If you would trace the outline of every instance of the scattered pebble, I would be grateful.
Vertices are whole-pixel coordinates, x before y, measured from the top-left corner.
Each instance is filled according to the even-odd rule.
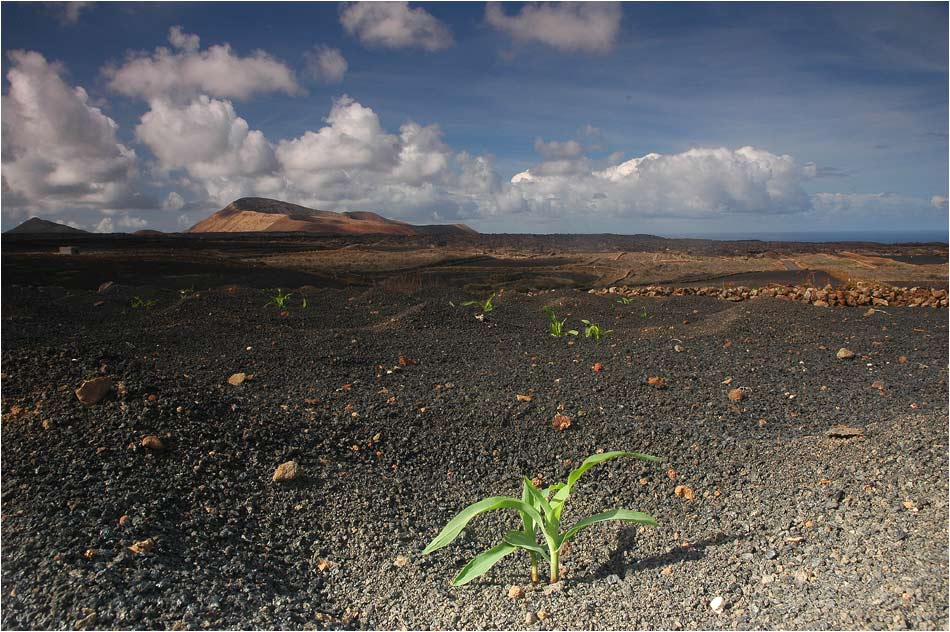
[[[144,540],[137,541],[128,548],[133,554],[145,554],[153,552],[155,548],[155,543],[153,539],[149,538]]]
[[[677,485],[674,490],[674,496],[683,498],[686,500],[691,501],[695,499],[695,493],[693,489],[687,486],[681,485]]]
[[[165,447],[163,442],[158,436],[154,435],[148,435],[142,438],[141,442],[141,446],[151,450],[158,451],[162,451]]]
[[[737,388],[731,389],[728,393],[729,400],[733,402],[737,402],[741,401],[745,398],[745,394],[743,390]]]
[[[715,613],[719,614],[723,612],[725,606],[725,602],[724,598],[720,596],[715,596],[710,602],[709,606]]]
[[[247,378],[246,374],[242,372],[231,375],[228,379],[228,383],[232,385],[237,386],[243,384]]]
[[[850,359],[855,357],[855,353],[847,348],[842,347],[837,351],[836,356],[839,359]]]
[[[562,414],[557,414],[553,419],[551,424],[554,429],[559,431],[563,431],[571,426],[572,421],[570,417]]]
[[[89,406],[99,403],[103,399],[112,391],[112,381],[110,377],[104,376],[85,381],[82,384],[75,392],[78,399],[82,404]]]
[[[519,585],[512,585],[508,590],[508,597],[512,599],[520,599],[524,597],[525,593],[524,589]]]
[[[826,436],[834,438],[850,438],[864,435],[864,429],[860,427],[844,425],[835,425],[824,432]]]
[[[297,462],[293,460],[280,464],[276,469],[272,478],[273,482],[277,483],[290,482],[297,478],[299,474],[299,466]]]

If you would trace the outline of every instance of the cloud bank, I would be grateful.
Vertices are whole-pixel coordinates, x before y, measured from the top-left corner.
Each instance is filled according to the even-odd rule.
[[[204,50],[200,50],[200,40],[197,35],[184,33],[180,26],[171,27],[168,39],[173,48],[160,47],[151,53],[134,53],[119,66],[108,66],[103,70],[110,89],[123,95],[145,99],[187,99],[202,94],[218,98],[249,99],[253,94],[277,91],[295,95],[302,92],[292,69],[283,62],[262,51],[256,51],[248,56],[237,55],[228,44],[214,45]]]
[[[397,2],[355,2],[344,5],[340,15],[340,21],[346,32],[368,47],[393,49],[412,48],[421,48],[428,51],[437,51],[453,46],[453,37],[451,31],[445,24],[421,8],[410,8],[407,2]]]
[[[136,190],[137,162],[136,152],[117,141],[117,123],[92,104],[84,88],[66,85],[62,77],[63,67],[49,62],[36,52],[14,51],[8,54],[11,66],[7,74],[10,90],[2,98],[2,177],[5,213],[24,216],[31,207],[51,211],[66,206],[93,208],[122,208],[147,205],[149,201],[141,199]]]
[[[514,15],[507,14],[500,3],[490,2],[486,5],[485,20],[492,27],[509,35],[513,41],[520,43],[540,43],[566,52],[607,53],[614,47],[620,31],[622,8],[618,2],[581,2],[527,3]]]

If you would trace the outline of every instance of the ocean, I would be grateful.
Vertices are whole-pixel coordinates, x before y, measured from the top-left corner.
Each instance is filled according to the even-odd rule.
[[[931,242],[948,243],[948,231],[924,230],[909,230],[907,231],[854,231],[802,232],[760,232],[738,233],[697,233],[663,234],[662,236],[672,238],[690,238],[724,240],[750,240],[796,242],[812,242],[817,243],[847,241],[873,242],[885,244],[906,243],[927,243]]]

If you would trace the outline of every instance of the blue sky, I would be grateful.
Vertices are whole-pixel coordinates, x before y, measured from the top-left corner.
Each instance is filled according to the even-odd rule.
[[[244,194],[275,197],[330,210],[371,210],[412,222],[465,222],[480,230],[514,232],[653,232],[663,234],[867,230],[948,230],[948,5],[944,3],[686,3],[566,4],[394,3],[383,5],[316,3],[6,3],[2,4],[3,66],[3,230],[34,214],[98,230],[181,229]]]

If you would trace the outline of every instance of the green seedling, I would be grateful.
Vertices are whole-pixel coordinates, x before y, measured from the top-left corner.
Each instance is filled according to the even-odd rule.
[[[473,305],[478,306],[482,314],[487,314],[494,310],[493,300],[497,294],[493,293],[484,302],[473,300],[462,302],[460,306],[471,306]]]
[[[292,294],[293,293],[285,293],[279,288],[277,288],[274,294],[270,298],[267,305],[274,305],[283,310],[287,305]]]
[[[152,308],[157,304],[157,300],[153,299],[143,299],[139,296],[135,296],[131,302],[131,307],[134,309],[143,309],[147,310]]]
[[[568,319],[559,320],[551,307],[546,306],[542,309],[549,315],[550,320],[549,325],[549,332],[552,337],[561,337],[565,335],[577,336],[579,332],[573,329],[565,330],[564,326]]]
[[[302,309],[307,309],[308,306],[308,302],[306,296],[302,297],[302,306],[301,304]]]
[[[633,299],[630,297],[620,297],[616,302],[620,304],[627,305],[631,303]]]
[[[565,531],[561,531],[562,512],[579,478],[595,465],[617,457],[633,457],[649,461],[660,461],[657,457],[636,452],[614,451],[590,456],[576,469],[571,471],[566,482],[553,485],[541,491],[525,476],[522,482],[522,498],[495,496],[484,499],[465,508],[445,526],[442,530],[422,551],[424,556],[450,544],[474,517],[485,512],[501,509],[516,509],[521,516],[522,529],[507,532],[500,543],[479,555],[466,564],[453,580],[453,585],[461,586],[484,574],[501,559],[518,549],[522,549],[530,553],[532,580],[537,582],[537,561],[539,556],[549,562],[549,583],[556,583],[560,577],[559,559],[564,545],[582,529],[604,521],[615,520],[653,526],[659,525],[650,514],[624,509],[614,509],[593,515],[580,520]],[[541,533],[542,545],[538,541],[537,530]]]
[[[195,294],[195,289],[193,286],[189,288],[180,289],[179,294],[181,299],[187,299]]]
[[[640,315],[640,317],[643,321],[644,320],[648,319],[648,315],[646,310],[644,306]]]
[[[614,330],[605,330],[588,320],[582,320],[581,322],[585,325],[584,334],[586,338],[593,338],[595,341],[600,342],[601,338],[611,333]]]

